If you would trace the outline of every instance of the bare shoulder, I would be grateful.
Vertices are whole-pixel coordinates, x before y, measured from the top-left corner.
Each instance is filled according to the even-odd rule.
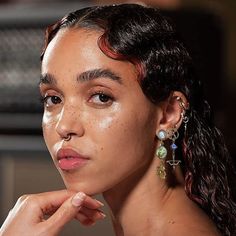
[[[208,219],[204,217],[203,216],[203,220],[201,219],[197,221],[193,222],[191,218],[191,216],[189,216],[189,220],[185,219],[183,219],[183,221],[170,222],[165,228],[165,232],[162,236],[173,236],[171,235],[180,236],[221,236],[221,235],[214,224]],[[193,219],[196,220],[196,219],[197,218]]]
[[[204,216],[204,215],[198,219],[198,217],[190,215],[188,216],[189,218],[188,219],[184,217],[176,217],[174,221],[174,219],[168,222],[163,228],[163,235],[161,236],[174,236],[172,235],[179,236],[221,236],[221,235],[217,229],[217,228],[210,219]]]
[[[195,236],[221,236],[221,235],[217,230],[213,228],[214,229],[200,229],[195,227],[191,227],[185,226],[184,228],[182,227],[178,227],[177,229],[173,230],[169,229],[168,232],[165,233],[164,236],[173,236],[171,235],[180,236],[190,236],[188,235]]]
[[[173,204],[169,204],[168,218],[165,219],[165,231],[164,236],[169,236],[173,235],[178,236],[219,236],[221,235],[217,229],[217,228],[213,221],[208,217],[204,211],[189,199],[188,199],[184,193],[182,196],[175,196],[177,201],[172,201]]]

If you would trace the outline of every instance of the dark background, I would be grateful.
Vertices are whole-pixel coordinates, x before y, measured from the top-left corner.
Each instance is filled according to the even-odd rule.
[[[44,31],[46,26],[53,23],[67,13],[73,10],[93,4],[116,3],[122,1],[104,1],[34,0],[2,1],[0,3],[0,190],[0,222],[2,222],[18,197],[23,194],[64,188],[62,181],[52,163],[42,138],[41,125],[42,107],[39,101],[38,84],[40,72],[40,53],[43,45]],[[182,1],[178,0],[150,0],[145,2],[161,8],[171,18],[192,55],[198,70],[198,74],[204,82],[206,96],[211,105],[216,125],[223,133],[229,149],[235,162],[236,158],[236,64],[236,29],[235,25],[236,19],[236,1],[232,0],[217,1],[195,0]],[[61,235],[75,235],[75,232],[80,232],[80,235],[112,235],[110,222],[108,220],[103,223],[99,223],[96,228],[84,229],[74,223],[67,227]]]

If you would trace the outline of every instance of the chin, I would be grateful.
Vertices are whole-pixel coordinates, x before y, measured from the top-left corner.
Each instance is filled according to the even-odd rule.
[[[66,187],[69,191],[78,192],[83,192],[88,195],[91,196],[98,194],[99,194],[103,191],[98,191],[100,190],[95,187],[93,186],[95,185],[87,182],[77,182],[71,183],[64,181],[64,183]]]
[[[75,175],[72,173],[68,173],[60,172],[61,176],[66,187],[69,191],[78,192],[83,192],[88,195],[91,196],[99,194],[101,194],[110,190],[119,183],[116,179],[109,179],[109,182],[107,178],[95,178],[90,176],[92,175],[78,175],[80,174]]]

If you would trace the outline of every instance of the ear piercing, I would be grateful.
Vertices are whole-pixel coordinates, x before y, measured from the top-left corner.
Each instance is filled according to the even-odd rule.
[[[165,179],[166,177],[166,170],[165,163],[167,163],[173,167],[174,170],[176,166],[180,164],[181,160],[176,160],[175,157],[175,152],[178,147],[175,143],[176,140],[179,136],[178,129],[177,131],[176,125],[171,131],[159,130],[156,134],[157,138],[160,140],[160,144],[156,151],[156,155],[161,161],[160,166],[157,167],[157,174],[161,179]],[[182,120],[184,124],[184,131],[186,134],[187,125],[189,118],[185,115],[185,111],[189,108],[189,104],[185,104],[182,99],[181,97],[177,97],[177,101],[179,102],[179,105],[182,110],[181,115]],[[168,138],[173,141],[172,142],[170,146],[170,148],[172,151],[172,159],[165,162],[165,159],[167,155],[167,150],[165,146],[164,145],[164,141]]]
[[[164,142],[162,141],[166,140],[167,136],[167,135],[166,131],[162,130],[161,130],[157,132],[156,135],[160,141],[160,145],[157,149],[156,151],[156,155],[161,161],[160,166],[157,167],[157,174],[161,179],[165,179],[166,177],[165,159],[165,158],[167,155],[167,150],[164,145]]]
[[[189,122],[189,117],[186,115],[185,114],[186,110],[190,109],[189,108],[189,103],[185,104],[182,99],[182,98],[178,96],[177,99],[177,100],[179,103],[180,108],[182,109],[181,116],[182,120],[184,124],[184,135],[186,132],[187,126],[188,120]]]
[[[174,129],[172,131],[168,133],[164,130],[162,130],[158,131],[156,135],[160,141],[160,144],[156,151],[156,155],[161,161],[160,166],[157,167],[157,174],[161,179],[165,179],[166,177],[165,158],[166,158],[167,154],[167,150],[165,146],[164,145],[164,140],[166,140],[170,135],[169,139],[173,140],[172,141],[172,145],[171,143],[170,147],[172,150],[172,160],[170,160],[166,161],[166,163],[167,163],[173,167],[173,169],[181,162],[180,160],[176,160],[175,157],[175,151],[177,148],[177,144],[176,146],[175,141],[179,136],[178,130]]]
[[[63,138],[65,142],[66,141],[69,141],[71,138],[71,134],[67,134],[67,136]]]
[[[167,163],[173,167],[174,170],[176,166],[181,162],[180,160],[176,160],[175,157],[175,152],[178,147],[175,143],[175,141],[179,136],[179,134],[177,130],[173,129],[172,134],[170,138],[172,141],[172,145],[171,143],[170,147],[172,150],[172,160],[168,160]]]
[[[183,111],[185,111],[189,109],[189,103],[185,104],[182,99],[182,98],[178,96],[177,98],[176,98],[179,103],[179,105]]]

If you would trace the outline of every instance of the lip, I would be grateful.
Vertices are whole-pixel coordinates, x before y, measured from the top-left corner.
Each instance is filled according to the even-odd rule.
[[[60,169],[65,171],[74,170],[79,168],[86,164],[88,162],[89,158],[81,155],[77,152],[74,150],[70,148],[63,148],[58,150],[57,155],[58,165]]]

